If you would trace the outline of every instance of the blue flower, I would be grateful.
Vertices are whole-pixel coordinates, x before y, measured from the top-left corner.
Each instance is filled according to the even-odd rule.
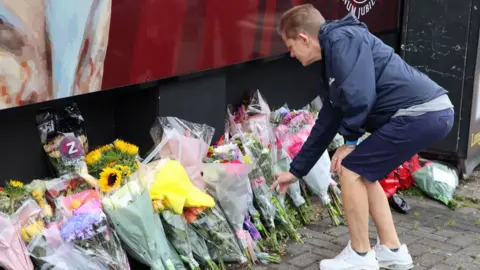
[[[78,240],[84,240],[89,239],[93,237],[98,233],[103,233],[106,229],[106,217],[103,212],[93,211],[95,212],[83,213],[79,213],[72,216],[66,221],[61,229],[60,233],[63,239],[67,242]]]

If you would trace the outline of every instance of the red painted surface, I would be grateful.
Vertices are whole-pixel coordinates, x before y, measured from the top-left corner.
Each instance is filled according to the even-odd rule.
[[[113,4],[109,42],[105,64],[103,83],[103,89],[111,88],[189,73],[247,61],[258,58],[285,52],[285,48],[275,29],[276,23],[283,12],[296,4],[313,3],[327,19],[339,19],[347,14],[346,2],[351,2],[358,12],[363,2],[367,3],[373,0],[202,0],[114,0]],[[372,32],[396,31],[399,27],[399,0],[377,0],[369,12],[359,18],[369,26]]]

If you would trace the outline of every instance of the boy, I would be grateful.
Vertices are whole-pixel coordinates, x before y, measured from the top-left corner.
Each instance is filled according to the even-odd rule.
[[[406,246],[401,244],[397,235],[386,196],[378,181],[401,164],[426,147],[444,138],[451,130],[454,120],[453,106],[445,90],[422,73],[408,65],[388,46],[369,32],[365,24],[361,23],[351,14],[338,21],[326,22],[321,13],[310,4],[293,7],[283,14],[280,22],[279,31],[292,56],[306,66],[316,61],[323,60],[325,67],[323,76],[324,86],[320,93],[323,100],[323,106],[309,137],[296,157],[292,161],[290,171],[278,174],[272,187],[284,192],[289,185],[309,172],[338,132],[345,138],[346,144],[338,148],[332,159],[331,171],[339,175],[343,201],[351,239],[347,246],[337,257],[320,261],[320,270],[373,269],[381,268],[400,270],[413,268],[413,262]],[[368,228],[369,213],[374,220],[379,236],[378,242],[372,251],[369,243]],[[367,131],[372,134],[357,147],[358,140]]]

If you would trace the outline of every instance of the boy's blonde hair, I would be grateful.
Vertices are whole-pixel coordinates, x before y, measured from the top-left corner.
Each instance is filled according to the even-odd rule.
[[[308,34],[311,36],[316,37],[319,33],[321,25],[325,23],[325,19],[317,9],[311,4],[305,4],[297,6],[290,9],[283,14],[280,19],[280,24],[277,31],[281,34],[285,34],[286,37],[290,39],[296,39],[299,33],[303,32]]]

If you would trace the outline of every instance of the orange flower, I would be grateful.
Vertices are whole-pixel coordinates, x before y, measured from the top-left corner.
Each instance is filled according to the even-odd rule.
[[[190,224],[197,220],[199,215],[208,208],[206,207],[189,207],[184,209],[184,216],[187,222]]]

